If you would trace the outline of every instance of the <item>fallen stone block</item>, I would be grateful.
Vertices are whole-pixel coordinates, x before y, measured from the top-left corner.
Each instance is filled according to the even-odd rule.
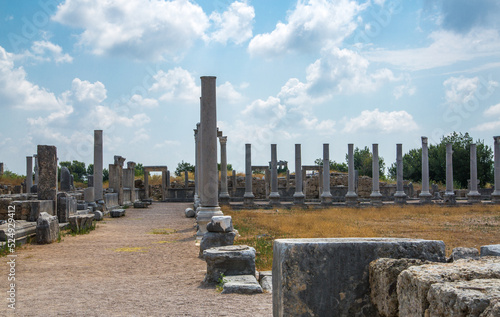
[[[151,198],[146,198],[148,199],[142,199],[141,201],[149,205],[151,205],[153,201]]]
[[[203,256],[207,264],[207,272],[204,281],[205,284],[213,284],[217,283],[222,274],[226,276],[239,275],[251,275],[255,276],[255,249],[245,245],[235,245],[231,246],[227,246],[212,248],[204,251]]]
[[[480,250],[481,252],[481,257],[484,256],[500,256],[500,244],[496,244],[498,245],[491,245],[481,246]]]
[[[232,293],[241,294],[251,294],[264,293],[262,288],[253,275],[237,275],[235,276],[225,276],[224,279],[225,282],[223,286],[222,294],[234,294]]]
[[[432,284],[464,280],[481,279],[496,279],[500,278],[500,257],[483,257],[478,260],[467,259],[461,260],[451,263],[445,263],[437,265],[430,264],[410,267],[399,275],[397,287],[400,316],[424,316],[425,311],[430,307],[427,298],[428,293]]]
[[[225,233],[233,231],[232,217],[230,216],[215,216],[211,218],[211,220],[207,225],[207,231],[210,232],[225,232]]]
[[[125,209],[114,209],[110,211],[111,218],[112,217],[120,217],[125,216]]]
[[[69,222],[71,230],[75,232],[84,231],[92,227],[94,218],[94,214],[85,214],[81,215],[73,215],[69,217]]]
[[[264,291],[266,291],[270,293],[272,293],[272,271],[261,271],[259,275],[259,283]]]
[[[492,309],[495,304],[500,302],[500,279],[475,279],[477,280],[437,283],[431,286],[427,296],[427,299],[430,304],[425,316],[448,316],[461,317],[480,316],[488,308]]]
[[[17,242],[18,241],[27,237],[33,236],[36,234],[36,230],[37,222],[28,222],[24,220],[15,220],[15,234],[14,236]],[[8,232],[8,223],[0,225],[0,241],[8,241],[9,238],[13,238],[11,236],[7,236]]]
[[[54,242],[57,240],[59,233],[59,226],[58,221],[56,216],[52,216],[45,212],[41,212],[37,220],[36,231],[36,238],[38,244],[49,244]]]
[[[195,211],[191,208],[186,208],[185,211],[185,217],[188,218],[192,218],[196,216],[196,215]]]
[[[134,208],[148,208],[148,204],[142,201],[135,201],[133,205]]]
[[[200,245],[199,257],[203,257],[203,251],[211,248],[225,246],[234,245],[234,240],[236,236],[236,232],[233,231],[228,233],[216,232],[208,232],[203,235]]]
[[[94,220],[99,221],[101,221],[103,219],[103,215],[102,211],[96,210],[93,212],[94,218]]]
[[[448,262],[453,262],[462,259],[466,259],[470,258],[471,259],[478,259],[479,257],[479,251],[475,248],[458,247],[453,249],[450,258]]]

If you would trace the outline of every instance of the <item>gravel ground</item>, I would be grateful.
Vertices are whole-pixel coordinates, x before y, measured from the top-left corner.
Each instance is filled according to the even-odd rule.
[[[16,285],[16,307],[15,312],[8,308],[6,298],[0,310],[0,315],[15,316],[253,316],[272,316],[272,294],[244,295],[222,295],[211,288],[206,288],[201,285],[206,269],[206,263],[197,257],[198,253],[194,237],[194,219],[183,217],[184,209],[191,205],[183,203],[155,203],[147,209],[127,209],[125,218],[107,218],[98,224],[96,230],[84,235],[63,237],[61,242],[48,245],[28,245],[18,249],[15,269]],[[2,293],[9,291],[7,277],[9,271],[8,258],[4,257],[0,264]],[[165,233],[154,235],[152,231]]]

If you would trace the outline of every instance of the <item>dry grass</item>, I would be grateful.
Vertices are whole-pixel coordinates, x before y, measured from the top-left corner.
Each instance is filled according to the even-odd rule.
[[[335,208],[320,210],[265,210],[225,210],[224,214],[233,216],[233,222],[242,237],[235,243],[252,245],[257,248],[257,252],[261,258],[257,260],[256,264],[259,270],[269,270],[272,266],[272,240],[279,238],[364,237],[391,237],[416,238],[434,240],[441,240],[445,242],[447,256],[451,253],[452,249],[459,246],[478,248],[483,245],[500,243],[500,206],[484,206],[443,207],[437,206],[415,206],[353,209],[349,208]]]

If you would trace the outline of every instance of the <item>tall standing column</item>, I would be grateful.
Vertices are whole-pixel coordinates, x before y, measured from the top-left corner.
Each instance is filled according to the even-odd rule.
[[[479,203],[481,200],[481,195],[478,191],[477,170],[477,149],[476,144],[470,144],[470,189],[468,195],[467,193],[468,200],[469,202],[474,203]]]
[[[397,144],[397,156],[396,160],[397,186],[397,190],[395,194],[394,193],[395,203],[400,204],[405,204],[406,202],[406,195],[404,191],[403,184],[403,161],[402,148],[402,144]]]
[[[230,201],[230,197],[228,191],[227,168],[227,147],[226,149],[227,141],[227,136],[221,136],[219,139],[220,144],[221,158],[221,192],[219,196],[219,203],[228,205]]]
[[[491,198],[494,203],[500,203],[500,136],[494,136],[494,183],[495,187],[494,191],[491,195]]]
[[[94,164],[93,168],[94,168],[93,174],[94,178],[94,199],[97,201],[103,201],[103,130],[94,130]]]
[[[194,202],[194,209],[196,210],[200,205],[198,189],[199,187],[199,134],[198,136],[199,129],[199,123],[197,123],[197,127],[194,131],[195,145],[195,181]]]
[[[34,179],[34,185],[38,185],[39,179],[39,172],[38,159],[38,155],[36,154],[33,155],[34,161],[34,174],[35,172]]]
[[[455,204],[456,200],[455,199],[455,195],[453,185],[453,174],[452,155],[453,151],[452,150],[452,145],[453,144],[450,143],[446,144],[446,191],[444,197],[444,203],[449,204]]]
[[[149,171],[144,170],[144,181],[145,195],[145,199],[149,199]]]
[[[251,154],[251,144],[245,144],[245,186],[244,201],[244,205],[248,206],[252,206],[254,203],[254,196],[252,188],[252,175]]]
[[[374,205],[381,205],[382,203],[382,196],[380,192],[379,181],[379,161],[378,148],[378,144],[372,144],[372,191],[370,195],[371,203]]]
[[[303,205],[305,202],[305,197],[303,193],[303,185],[301,158],[301,144],[295,144],[295,192],[293,196],[293,200],[295,205]]]
[[[348,144],[348,191],[345,197],[346,199],[346,203],[349,205],[353,205],[357,203],[357,200],[358,196],[355,191],[355,181],[354,160],[354,144]]]
[[[30,194],[31,192],[31,188],[33,185],[33,159],[31,156],[27,156],[26,159],[26,179],[25,183],[26,189],[26,193]]]
[[[429,173],[428,150],[428,138],[423,136],[421,137],[422,143],[422,187],[420,195],[419,194],[420,202],[424,204],[433,202],[431,200],[432,196],[429,191]]]
[[[322,205],[327,205],[331,204],[332,200],[332,196],[330,186],[330,181],[329,148],[329,144],[323,144],[323,176],[322,183],[323,185],[321,197],[320,196]]]
[[[279,205],[280,203],[280,196],[278,190],[278,185],[277,164],[277,145],[275,144],[271,144],[271,192],[269,196],[270,201],[270,205]]]
[[[202,178],[202,183],[200,184],[199,193],[201,197],[201,206],[197,216],[198,230],[197,235],[200,239],[207,231],[206,226],[213,216],[223,216],[218,203],[218,181],[217,156],[217,125],[216,102],[216,77],[210,76],[203,76],[201,79],[201,88],[200,127],[202,135],[201,154],[201,160],[203,164],[201,172]]]
[[[39,182],[37,186],[37,192],[38,200],[52,200],[54,205],[54,212],[57,208],[57,150],[55,146],[43,145],[37,145],[37,152],[39,168]]]

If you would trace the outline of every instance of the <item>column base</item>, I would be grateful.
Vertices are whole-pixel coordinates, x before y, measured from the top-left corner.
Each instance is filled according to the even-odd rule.
[[[382,195],[378,192],[376,193],[372,193],[370,196],[371,204],[375,206],[382,206]]]
[[[305,205],[305,197],[303,193],[302,192],[298,193],[296,192],[293,196],[293,204],[296,205]]]
[[[199,207],[199,210],[197,210],[197,222],[198,226],[197,237],[202,237],[207,231],[206,226],[211,220],[213,216],[224,216],[219,206],[215,207]]]
[[[491,195],[491,201],[496,204],[500,204],[500,191],[495,190]]]
[[[456,198],[454,193],[452,192],[450,193],[445,193],[443,200],[444,204],[449,205],[455,205],[456,203]]]
[[[221,193],[219,196],[219,204],[222,205],[229,205],[230,203],[230,197],[228,193]]]
[[[420,193],[419,197],[420,199],[420,203],[423,204],[431,204],[432,202],[432,195],[428,192],[422,192],[424,193]]]
[[[244,206],[246,206],[250,207],[254,205],[254,197],[255,197],[252,192],[251,196],[250,194],[245,193],[243,202],[244,204]]]
[[[331,205],[332,203],[332,197],[331,193],[323,193],[320,197],[322,206],[323,205]]]
[[[355,193],[350,193],[348,192],[345,197],[346,203],[346,204],[350,206],[359,204],[358,203],[358,195]]]
[[[467,194],[468,202],[473,204],[480,203],[481,201],[481,194],[477,191],[471,191]]]
[[[394,195],[394,202],[397,204],[406,204],[406,198],[407,198],[406,194],[402,191],[397,191]]]
[[[280,197],[279,193],[271,193],[269,196],[269,205],[273,206],[277,206],[281,205],[280,198]]]

